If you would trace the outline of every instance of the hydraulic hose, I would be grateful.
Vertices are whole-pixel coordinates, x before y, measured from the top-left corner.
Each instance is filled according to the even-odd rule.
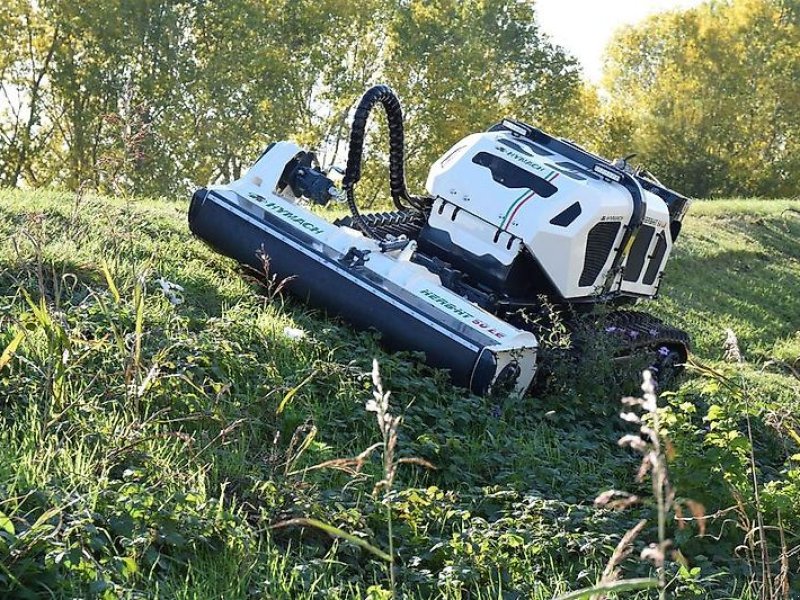
[[[346,193],[347,203],[352,215],[354,223],[365,233],[376,240],[380,238],[361,217],[355,200],[354,187],[361,177],[361,169],[367,121],[370,113],[376,104],[380,103],[386,112],[389,134],[389,169],[390,189],[393,202],[399,210],[408,210],[404,200],[419,210],[417,199],[410,197],[406,187],[404,168],[404,130],[402,109],[398,97],[387,85],[378,85],[369,89],[362,97],[356,109],[350,135],[347,165],[342,183]]]

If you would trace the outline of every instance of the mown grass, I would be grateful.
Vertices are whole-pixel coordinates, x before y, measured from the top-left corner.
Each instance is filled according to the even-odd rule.
[[[645,491],[633,478],[639,462],[616,442],[629,428],[617,418],[620,396],[636,390],[636,376],[615,376],[599,353],[556,371],[556,378],[536,399],[481,399],[449,386],[445,374],[427,368],[414,354],[386,354],[375,333],[357,332],[289,298],[274,297],[187,233],[184,201],[124,200],[50,192],[0,191],[0,353],[25,333],[0,374],[0,587],[7,597],[316,598],[385,598],[389,583],[385,564],[356,546],[312,529],[271,527],[294,517],[313,517],[352,533],[385,550],[389,547],[386,502],[392,516],[398,591],[415,598],[545,598],[596,582],[624,531],[653,510],[647,504],[622,513],[592,508],[593,497],[607,488]],[[678,597],[756,597],[762,576],[759,551],[749,560],[738,551],[760,514],[768,526],[782,526],[787,549],[798,543],[800,495],[796,432],[800,393],[800,202],[735,200],[697,203],[688,217],[659,300],[649,308],[693,334],[697,364],[674,394],[665,396],[664,416],[673,445],[671,473],[679,494],[702,501],[710,519],[670,531],[689,563],[683,571],[671,560],[672,589]],[[381,438],[364,404],[371,396],[370,369],[377,357],[396,412],[404,414],[398,445],[401,457],[422,457],[437,469],[405,464],[389,496],[371,493],[382,474],[380,458],[374,454],[356,478],[336,470],[307,468],[337,458],[354,456]],[[734,365],[722,359],[726,327],[735,331],[746,362]],[[776,529],[766,534],[772,573],[780,576],[781,540]],[[623,576],[645,576],[652,570],[634,554],[622,564]],[[161,290],[160,278],[183,286],[182,303],[174,305]],[[752,486],[751,449],[755,458],[758,499]],[[797,557],[786,557],[796,584]],[[636,547],[654,539],[651,526]]]

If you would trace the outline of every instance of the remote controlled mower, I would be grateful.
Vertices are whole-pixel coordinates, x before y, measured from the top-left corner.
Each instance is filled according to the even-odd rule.
[[[314,154],[288,141],[271,143],[243,177],[229,184],[197,189],[188,210],[191,231],[221,253],[257,270],[268,255],[270,273],[288,279],[287,288],[301,299],[342,317],[357,328],[376,328],[389,348],[423,351],[430,365],[450,370],[453,382],[478,394],[527,390],[536,375],[540,320],[520,317],[555,307],[568,323],[602,305],[607,307],[596,334],[615,338],[623,354],[650,353],[656,369],[674,368],[687,358],[689,340],[686,334],[628,306],[636,301],[656,297],[671,250],[691,201],[659,183],[649,172],[633,170],[625,161],[610,162],[572,143],[515,120],[505,119],[485,132],[472,134],[457,143],[432,165],[427,181],[427,195],[411,195],[406,186],[404,170],[404,124],[399,100],[389,87],[381,85],[368,89],[356,108],[349,140],[347,163],[339,188],[332,173],[323,172]],[[379,104],[386,112],[389,135],[389,187],[394,208],[391,212],[362,213],[356,197],[369,112]],[[309,203],[325,205],[332,201],[345,203],[350,215],[331,222],[308,209]]]

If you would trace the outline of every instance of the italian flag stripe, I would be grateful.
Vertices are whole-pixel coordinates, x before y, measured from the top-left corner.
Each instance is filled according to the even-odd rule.
[[[512,202],[503,216],[500,224],[500,228],[504,228],[511,223],[518,210],[527,202],[531,199],[536,196],[536,192],[532,190],[528,189]],[[555,180],[561,174],[553,170],[545,179],[546,181],[551,182]]]
[[[500,225],[502,229],[505,225],[506,221],[516,205],[528,196],[536,193],[531,190],[527,189],[516,199],[512,203],[502,218]]]

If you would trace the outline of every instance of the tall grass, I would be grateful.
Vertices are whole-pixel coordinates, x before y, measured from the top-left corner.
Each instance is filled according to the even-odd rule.
[[[737,385],[730,386],[710,371],[693,370],[674,391],[659,398],[658,426],[638,407],[640,424],[618,420],[618,398],[635,392],[637,381],[610,372],[599,345],[580,363],[557,363],[554,378],[532,398],[478,398],[448,385],[446,374],[425,367],[418,355],[385,353],[374,334],[357,332],[249,278],[186,234],[182,203],[0,191],[0,589],[5,597],[330,598],[549,598],[570,593],[646,598],[655,590],[621,591],[628,580],[663,580],[673,597],[754,598],[797,594],[797,528],[798,381],[792,373],[800,356],[792,295],[770,281],[790,288],[798,273],[790,260],[764,261],[782,243],[785,256],[796,252],[796,224],[764,208],[725,221],[718,213],[690,223],[656,309],[694,334],[701,362]],[[654,441],[639,429],[645,424],[662,435],[661,450],[675,494],[662,493],[666,516],[660,529],[652,480],[635,480],[643,456],[619,448],[617,441],[632,425],[650,453]],[[610,511],[610,503],[631,498],[616,494],[603,509],[591,500],[608,487],[653,500]],[[726,327],[737,333],[744,363],[724,362],[722,344]],[[730,274],[741,251],[747,254],[749,290]],[[662,565],[640,560],[651,539],[658,551],[670,539]],[[715,291],[733,286],[739,295],[738,314]],[[694,512],[685,498],[696,498],[707,510]]]

